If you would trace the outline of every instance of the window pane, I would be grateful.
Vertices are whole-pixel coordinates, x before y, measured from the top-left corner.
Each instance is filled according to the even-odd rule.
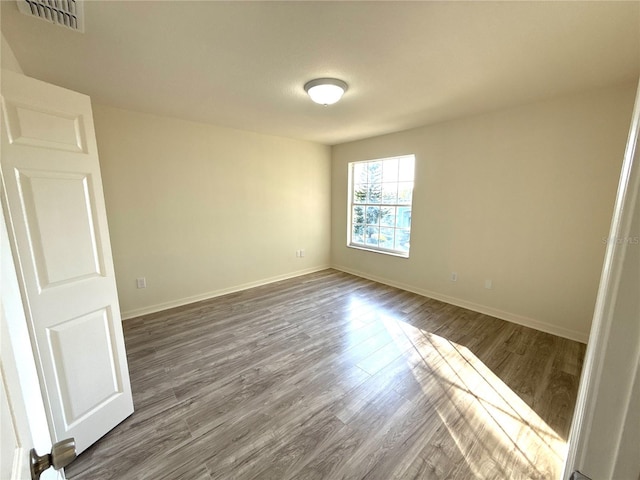
[[[400,159],[399,166],[399,174],[398,181],[409,181],[414,182],[414,160],[413,156],[409,157],[404,157]]]
[[[380,223],[381,223],[387,219],[390,215],[393,215],[394,211],[394,207],[380,207],[379,217]]]
[[[367,203],[381,203],[382,195],[382,184],[378,183],[379,184],[371,184],[367,185],[367,193],[368,198]]]
[[[371,224],[376,225],[379,223],[380,215],[380,207],[376,206],[367,206],[366,209],[366,217],[365,221],[367,224]]]
[[[398,229],[397,228],[395,238],[395,249],[398,250],[407,252],[409,251],[410,235],[410,230]]]
[[[360,203],[364,203],[366,202],[367,194],[367,185],[365,184],[354,184],[353,199],[354,202]]]
[[[410,228],[411,224],[411,207],[397,207],[396,226],[400,228]]]
[[[382,176],[382,162],[379,161],[375,162],[367,162],[368,172],[368,183],[377,183],[381,182]]]
[[[352,227],[351,238],[351,242],[354,243],[364,244],[365,225],[355,225]]]
[[[367,171],[366,164],[362,163],[354,163],[353,166],[353,183],[367,183]]]
[[[382,203],[393,204],[397,203],[397,183],[382,183]]]
[[[364,244],[365,224],[365,207],[361,206],[354,206],[352,212],[352,225],[351,240],[353,243],[357,243]]]
[[[383,163],[383,173],[382,182],[398,182],[398,165],[399,163],[397,158],[392,159],[386,160]]]
[[[365,241],[367,245],[378,246],[378,241],[379,231],[378,227],[368,226],[366,228],[366,236]]]
[[[379,233],[379,247],[389,249],[394,249],[394,234],[395,228],[380,228]]]
[[[399,182],[398,185],[398,203],[407,204],[411,203],[412,198],[413,182]]]
[[[381,214],[380,224],[383,226],[395,227],[396,223],[396,207],[384,207],[382,216]],[[405,206],[401,208],[406,208]]]

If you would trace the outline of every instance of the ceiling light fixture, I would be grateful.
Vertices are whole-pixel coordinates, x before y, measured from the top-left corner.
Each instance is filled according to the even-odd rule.
[[[304,86],[305,90],[314,102],[325,106],[333,104],[339,101],[348,88],[348,85],[342,80],[331,78],[321,78],[309,81]]]

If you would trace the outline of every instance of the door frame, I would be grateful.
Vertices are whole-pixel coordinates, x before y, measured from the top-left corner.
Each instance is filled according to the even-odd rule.
[[[7,333],[11,350],[2,352],[3,368],[9,370],[2,373],[16,415],[23,418],[15,418],[27,430],[19,433],[22,439],[29,439],[38,453],[43,454],[50,452],[52,445],[52,437],[46,413],[25,314],[23,300],[20,292],[15,265],[10,245],[4,200],[0,204],[0,261],[2,266],[1,285],[2,315],[6,315]],[[64,473],[50,468],[41,475],[41,480],[64,480]],[[23,461],[28,463],[28,456],[31,445],[23,445]],[[0,181],[0,196],[4,199],[4,187]]]

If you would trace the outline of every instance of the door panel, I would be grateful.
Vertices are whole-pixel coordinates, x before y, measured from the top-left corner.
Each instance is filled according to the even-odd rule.
[[[34,261],[40,290],[67,282],[75,281],[101,274],[102,259],[99,253],[98,242],[95,233],[97,229],[91,210],[91,179],[84,174],[24,171],[17,170],[19,194],[27,226],[27,234]]]
[[[5,115],[10,143],[77,152],[87,153],[85,138],[85,127],[82,115],[76,115],[65,112],[47,111],[43,107],[36,105],[18,104],[8,99],[5,103]]]
[[[57,380],[58,394],[62,402],[65,425],[70,428],[88,416],[101,409],[105,403],[117,400],[118,396],[123,393],[122,380],[120,376],[120,367],[114,354],[117,346],[112,327],[113,321],[107,308],[48,328],[48,333],[54,368],[58,375]],[[73,392],[86,391],[86,395],[78,396]]]
[[[108,231],[90,101],[86,96],[17,74],[2,71],[2,90],[5,127],[2,131],[2,176],[6,191],[5,199],[11,221],[9,226],[32,336],[34,340],[39,372],[56,441],[74,436],[80,453],[133,412],[133,406]]]

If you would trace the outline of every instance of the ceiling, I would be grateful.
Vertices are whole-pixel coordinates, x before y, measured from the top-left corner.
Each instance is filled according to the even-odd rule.
[[[25,74],[90,95],[95,103],[253,131],[319,142],[331,145],[613,84],[636,81],[640,73],[640,1],[536,1],[331,2],[327,1],[244,2],[176,1],[90,1],[85,3],[85,33],[79,33],[20,14],[14,1],[2,1],[2,31],[14,51]],[[328,76],[343,79],[350,86],[340,103],[327,108],[310,102],[302,87],[309,79]]]

